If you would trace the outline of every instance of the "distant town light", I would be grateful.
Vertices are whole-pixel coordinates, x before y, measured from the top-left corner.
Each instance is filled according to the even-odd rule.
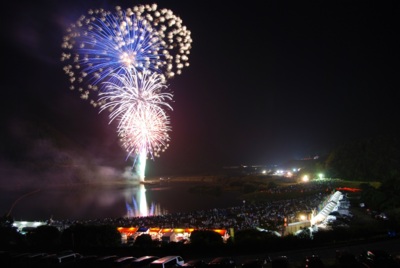
[[[309,179],[308,175],[304,175],[302,179],[303,182],[308,182],[309,180]]]

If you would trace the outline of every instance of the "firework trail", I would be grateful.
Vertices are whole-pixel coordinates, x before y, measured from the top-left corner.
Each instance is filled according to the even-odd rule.
[[[62,47],[64,51],[61,57],[61,61],[65,62],[64,70],[70,81],[70,89],[79,91],[82,99],[88,99],[93,106],[102,105],[96,97],[90,97],[90,91],[97,92],[103,90],[102,82],[114,80],[112,74],[124,75],[134,69],[140,71],[147,70],[161,74],[161,79],[167,79],[181,73],[183,68],[189,66],[189,57],[192,41],[190,31],[182,24],[182,20],[169,9],[158,9],[157,4],[151,5],[141,5],[123,10],[117,6],[115,12],[98,9],[89,10],[87,14],[82,16],[67,29],[67,35],[63,37]]]
[[[135,154],[135,161],[137,165],[137,172],[139,175],[141,181],[144,181],[144,177],[146,160],[148,154],[153,159],[160,156],[159,153],[165,151],[169,145],[168,143],[170,139],[168,133],[171,129],[169,125],[169,117],[159,109],[155,109],[147,106],[131,114],[124,114],[124,118],[120,122],[126,122],[118,127],[119,136],[123,146],[129,155]]]

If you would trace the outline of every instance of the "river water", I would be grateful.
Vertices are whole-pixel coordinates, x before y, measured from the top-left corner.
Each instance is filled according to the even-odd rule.
[[[0,207],[2,215],[10,213],[14,220],[25,220],[29,221],[53,219],[58,220],[82,220],[157,215],[166,213],[187,212],[195,210],[206,210],[214,208],[222,208],[240,205],[243,201],[238,198],[238,193],[232,192],[224,192],[219,196],[204,194],[192,193],[188,190],[195,185],[189,182],[165,182],[152,185],[113,185],[97,187],[85,186],[75,186],[9,191],[1,192],[0,201]]]

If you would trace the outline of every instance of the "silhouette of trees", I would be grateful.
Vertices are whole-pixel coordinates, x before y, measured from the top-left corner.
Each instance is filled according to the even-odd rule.
[[[209,251],[214,251],[212,250],[220,249],[224,247],[224,243],[222,238],[221,235],[211,230],[196,230],[191,233],[190,237],[190,241],[191,241],[190,245],[194,250]]]
[[[400,190],[400,138],[396,135],[381,135],[381,136],[353,141],[338,147],[330,153],[325,163],[325,166],[330,177],[352,180],[357,180],[361,182],[368,182],[377,181],[382,184],[377,188],[367,183],[361,183],[360,188],[362,189],[360,201],[365,203],[369,209],[380,211],[385,211],[389,217],[392,226],[400,226],[400,210],[396,208],[400,207],[400,195],[398,194]]]
[[[398,137],[394,135],[388,135],[371,138],[357,140],[339,146],[332,151],[325,162],[325,167],[330,177],[340,178],[349,180],[368,181],[378,181],[382,182],[396,180],[398,181],[400,176],[400,141]]]
[[[109,225],[90,225],[76,224],[72,225],[63,231],[61,240],[64,245],[70,248],[84,248],[107,247],[115,247],[121,245],[121,236],[115,226]]]
[[[25,236],[20,233],[16,227],[13,227],[13,223],[14,221],[12,217],[10,215],[6,214],[0,218],[0,248],[16,248],[26,246],[26,241]]]
[[[152,239],[151,235],[147,234],[142,234],[135,239],[134,244],[135,247],[146,248],[151,248],[154,244],[154,243]]]
[[[26,234],[26,237],[28,242],[31,247],[34,247],[38,249],[47,250],[56,248],[60,246],[61,242],[61,232],[55,227],[53,226],[43,225],[35,228]]]

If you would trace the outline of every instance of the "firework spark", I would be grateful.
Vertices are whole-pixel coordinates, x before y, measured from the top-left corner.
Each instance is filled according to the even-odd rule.
[[[118,117],[122,118],[119,125],[124,125],[129,116],[128,115],[140,110],[144,107],[150,107],[153,109],[157,109],[163,114],[166,108],[173,110],[168,101],[172,101],[172,94],[167,92],[166,91],[167,87],[164,80],[156,73],[151,73],[148,71],[138,72],[134,68],[132,72],[128,72],[124,75],[112,74],[113,81],[104,82],[106,90],[100,93],[99,101],[103,104],[100,109],[102,111],[106,109],[111,111],[110,117],[111,121]]]
[[[182,20],[169,9],[158,9],[156,5],[141,5],[123,10],[117,6],[115,12],[99,9],[89,10],[87,15],[81,17],[67,29],[67,34],[63,39],[62,47],[64,51],[60,60],[66,63],[64,70],[71,83],[70,89],[79,91],[82,99],[89,99],[92,105],[97,106],[102,104],[95,98],[89,97],[91,91],[97,92],[102,90],[102,82],[113,80],[112,74],[122,75],[134,69],[140,71],[147,70],[161,74],[161,80],[173,77],[177,74],[181,74],[183,68],[189,66],[189,57],[192,41],[190,31],[182,24]]]
[[[100,94],[101,101],[105,103],[101,107],[100,111],[109,110],[110,123],[116,119],[118,123],[117,131],[121,141],[122,145],[127,152],[128,156],[133,155],[137,166],[137,172],[141,180],[144,181],[144,175],[145,163],[148,155],[153,159],[167,148],[170,138],[168,133],[172,130],[169,124],[169,117],[166,110],[173,110],[168,102],[172,100],[172,93],[165,92],[166,86],[163,81],[157,73],[144,72],[144,73],[134,71],[123,75],[114,74],[114,82],[106,82],[106,90]]]
[[[118,5],[114,12],[101,9],[94,9],[90,10],[69,27],[62,43],[63,52],[60,60],[65,62],[64,71],[69,78],[71,90],[79,90],[82,99],[89,100],[93,106],[100,107],[100,111],[110,110],[109,121],[118,120],[117,132],[123,147],[127,152],[129,156],[134,155],[140,179],[144,180],[145,163],[148,156],[153,159],[167,148],[170,138],[168,134],[171,130],[169,117],[166,111],[172,109],[169,103],[172,99],[172,94],[167,92],[166,80],[182,73],[182,69],[189,66],[189,56],[192,42],[191,33],[183,24],[181,19],[168,9],[158,9],[157,4],[136,6],[124,10]],[[89,95],[93,91],[96,96]]]
[[[123,145],[129,154],[135,153],[140,154],[144,153],[145,155],[149,154],[153,159],[160,156],[160,152],[164,152],[168,145],[170,138],[168,133],[171,129],[169,125],[169,117],[165,116],[164,112],[160,112],[160,110],[146,107],[132,114],[124,115],[128,117],[127,123],[119,127],[119,135]]]
[[[171,129],[169,125],[169,117],[166,111],[167,109],[172,110],[172,108],[168,102],[172,100],[172,93],[165,92],[166,86],[158,74],[145,72],[143,73],[135,71],[122,76],[114,74],[115,82],[106,82],[106,91],[100,94],[100,100],[106,104],[101,106],[101,111],[107,109],[111,111],[109,117],[111,122],[116,119],[118,120],[118,132],[122,142],[123,146],[127,151],[128,155],[135,154],[139,154],[144,151],[153,157],[156,156],[168,146],[169,137],[168,133]]]

